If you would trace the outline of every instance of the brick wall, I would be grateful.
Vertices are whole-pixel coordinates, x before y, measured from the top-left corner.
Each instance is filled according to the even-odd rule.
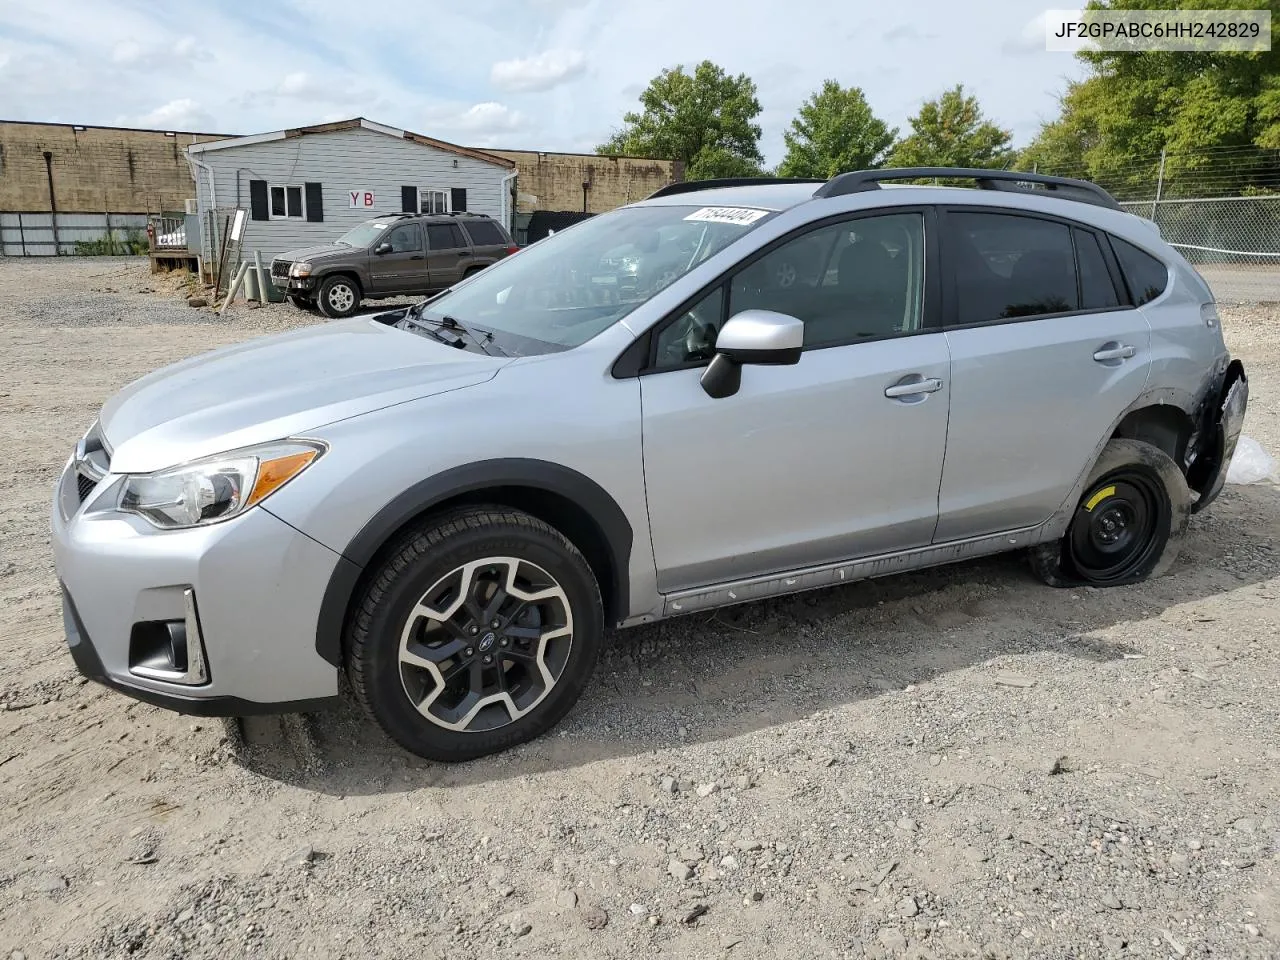
[[[47,211],[49,207],[48,181],[43,153],[50,152],[58,211],[105,212],[142,212],[182,209],[182,200],[196,195],[184,151],[188,143],[220,138],[219,135],[0,121],[0,211]]]
[[[660,187],[683,178],[683,165],[676,161],[531,151],[486,149],[490,153],[514,160],[517,165],[517,211],[526,213],[535,210],[562,211],[581,211],[583,207],[583,181],[589,181],[591,185],[586,192],[587,212],[599,213],[642,199]]]

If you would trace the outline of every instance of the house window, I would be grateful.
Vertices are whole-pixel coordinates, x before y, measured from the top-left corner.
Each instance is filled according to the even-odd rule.
[[[419,188],[420,206],[420,212],[424,214],[450,213],[449,204],[449,191],[425,188]]]
[[[271,219],[305,219],[304,194],[302,185],[270,185],[269,190],[269,213]]]

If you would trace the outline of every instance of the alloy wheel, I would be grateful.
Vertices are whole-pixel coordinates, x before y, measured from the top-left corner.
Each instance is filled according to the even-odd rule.
[[[544,568],[519,558],[494,556],[465,563],[438,580],[418,600],[403,626],[399,646],[400,679],[405,694],[420,714],[434,724],[453,731],[474,732],[493,730],[518,720],[542,702],[559,681],[568,662],[573,640],[573,619],[569,600],[562,586]]]
[[[355,300],[354,290],[346,284],[336,284],[329,290],[328,301],[331,308],[340,313],[348,311],[354,306]]]

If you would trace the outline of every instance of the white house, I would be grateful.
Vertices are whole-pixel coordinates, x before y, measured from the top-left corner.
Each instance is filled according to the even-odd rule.
[[[241,208],[249,211],[241,246],[246,256],[259,249],[264,260],[291,249],[330,242],[352,227],[373,216],[390,212],[442,212],[466,210],[490,215],[511,229],[516,171],[514,161],[358,118],[351,120],[194,144],[186,148],[195,184],[206,261],[215,256],[206,227],[208,211]]]

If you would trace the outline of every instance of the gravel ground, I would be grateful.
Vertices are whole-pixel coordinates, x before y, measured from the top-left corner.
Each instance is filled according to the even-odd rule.
[[[582,703],[552,735],[501,756],[450,768],[422,762],[393,747],[353,710],[242,725],[174,716],[79,680],[64,647],[46,528],[51,483],[99,404],[121,385],[166,361],[316,319],[282,304],[215,314],[187,307],[168,278],[153,278],[135,260],[0,261],[0,437],[5,495],[0,517],[0,801],[0,958],[445,957],[993,957],[1280,957],[1280,552],[1280,492],[1273,483],[1231,488],[1193,527],[1175,571],[1153,584],[1110,590],[1056,591],[1033,582],[1017,556],[984,560],[624,631],[613,640]],[[1226,310],[1227,337],[1250,371],[1253,400],[1245,432],[1280,452],[1280,309]]]

